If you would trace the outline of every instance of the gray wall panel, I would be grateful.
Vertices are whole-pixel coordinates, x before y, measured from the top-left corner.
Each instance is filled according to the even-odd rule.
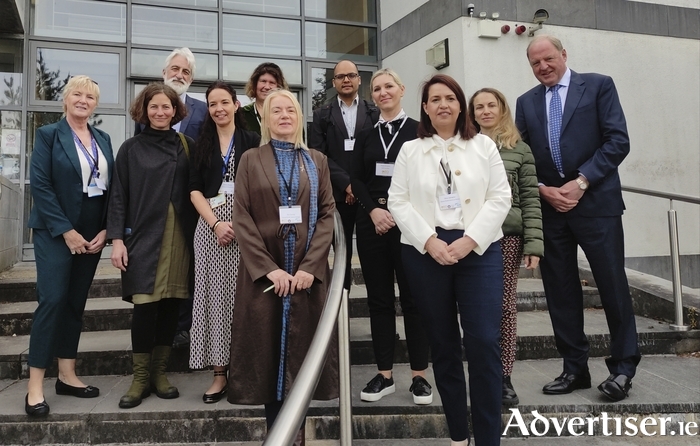
[[[667,36],[669,31],[668,26],[668,7],[664,5],[642,3],[625,0],[596,0],[597,29],[644,34],[649,34]]]
[[[563,2],[560,0],[517,0],[517,16],[514,20],[531,23],[536,10],[540,9],[544,9],[548,11],[550,18],[544,25],[549,24],[584,28],[596,28],[596,13],[595,0],[582,0]]]
[[[668,18],[669,36],[676,37],[696,39],[700,39],[700,10],[690,11],[686,8],[668,7]]]
[[[418,40],[422,37],[420,26],[420,17],[417,9],[400,20],[381,32],[381,36],[382,56],[385,57]]]

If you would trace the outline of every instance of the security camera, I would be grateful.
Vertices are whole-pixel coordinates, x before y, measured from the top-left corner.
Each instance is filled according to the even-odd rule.
[[[538,9],[535,13],[532,21],[536,24],[541,24],[547,21],[549,17],[549,12],[544,9]]]
[[[475,7],[476,6],[472,3],[471,3],[467,5],[467,15],[470,17],[472,17],[474,13]]]

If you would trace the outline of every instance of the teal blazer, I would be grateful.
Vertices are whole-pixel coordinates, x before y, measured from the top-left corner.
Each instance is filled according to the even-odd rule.
[[[34,148],[31,157],[30,172],[31,190],[34,201],[28,224],[30,228],[47,229],[52,237],[56,237],[74,228],[80,218],[83,195],[83,185],[80,162],[70,127],[64,117],[59,122],[41,127],[36,131]],[[88,126],[106,159],[108,166],[108,176],[111,181],[114,161],[110,138],[108,134],[92,126]],[[105,209],[102,216],[106,215],[107,200],[105,200]]]

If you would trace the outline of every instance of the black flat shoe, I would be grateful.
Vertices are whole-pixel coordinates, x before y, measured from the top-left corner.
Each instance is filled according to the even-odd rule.
[[[564,372],[553,381],[547,384],[543,388],[543,393],[546,394],[553,395],[568,394],[578,389],[587,389],[591,387],[591,380],[589,372],[587,371],[583,374],[572,374]]]
[[[209,404],[215,403],[221,400],[224,395],[226,394],[228,385],[228,380],[227,378],[225,384],[220,391],[212,394],[205,393],[202,398],[204,403]],[[215,371],[214,374],[215,377],[220,376],[227,377],[227,371],[225,370],[223,371]]]
[[[45,400],[37,404],[33,405],[29,405],[28,400],[28,393],[25,398],[25,411],[28,416],[33,417],[43,417],[48,415],[50,410],[49,406]]]
[[[629,396],[629,391],[632,386],[632,379],[622,374],[612,374],[598,386],[598,390],[611,400],[614,401],[621,401]]]
[[[99,389],[95,387],[91,386],[81,387],[77,387],[71,386],[63,382],[58,378],[55,385],[56,395],[67,395],[76,397],[81,398],[93,398],[99,396]]]
[[[209,394],[205,393],[202,398],[204,403],[210,404],[219,402],[227,392],[227,385],[220,391],[215,393]]]

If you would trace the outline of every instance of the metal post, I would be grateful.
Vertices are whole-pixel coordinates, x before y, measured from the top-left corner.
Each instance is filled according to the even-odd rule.
[[[352,397],[350,367],[350,353],[349,330],[348,307],[349,290],[344,289],[338,319],[339,362],[339,411],[340,433],[340,446],[351,446],[352,442]]]
[[[668,212],[669,233],[670,243],[670,252],[672,271],[672,277],[673,293],[675,309],[675,324],[670,324],[670,329],[677,331],[685,331],[689,330],[689,326],[683,324],[682,285],[680,271],[680,265],[679,246],[677,220],[676,212],[673,208],[673,202],[671,199],[671,208]]]

